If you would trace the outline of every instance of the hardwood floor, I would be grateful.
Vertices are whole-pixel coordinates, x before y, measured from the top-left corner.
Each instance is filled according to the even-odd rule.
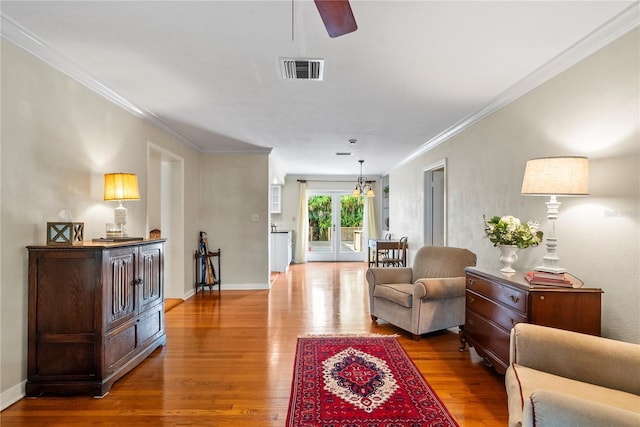
[[[0,413],[0,426],[71,426],[90,425],[113,426],[283,426],[286,419],[297,336],[309,333],[364,333],[399,334],[399,341],[454,417],[461,426],[507,426],[506,394],[502,377],[485,367],[472,351],[458,352],[458,335],[452,332],[437,333],[413,342],[408,334],[388,324],[377,324],[370,321],[364,263],[310,263],[305,265],[292,265],[288,273],[278,275],[271,291],[225,291],[201,292],[166,313],[167,346],[157,350],[137,368],[115,383],[109,394],[100,399],[84,396],[59,397],[51,396],[22,400]]]

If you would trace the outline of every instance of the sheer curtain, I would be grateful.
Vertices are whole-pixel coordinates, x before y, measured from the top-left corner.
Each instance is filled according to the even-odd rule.
[[[296,263],[306,263],[306,250],[308,243],[308,213],[306,192],[307,186],[305,181],[301,181],[299,185],[299,201],[298,224],[296,240]]]
[[[370,239],[377,239],[377,234],[375,216],[375,207],[374,198],[370,198],[366,197],[367,211],[367,218],[368,234]]]

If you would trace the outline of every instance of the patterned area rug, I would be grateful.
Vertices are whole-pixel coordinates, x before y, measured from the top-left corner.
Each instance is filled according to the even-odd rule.
[[[289,408],[286,427],[423,427],[432,426],[445,427],[458,425],[408,356],[395,337],[355,337],[340,336],[298,338]]]

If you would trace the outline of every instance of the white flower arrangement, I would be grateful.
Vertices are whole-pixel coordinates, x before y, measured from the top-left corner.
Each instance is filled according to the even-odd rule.
[[[529,221],[525,224],[521,223],[519,218],[508,215],[500,217],[495,216],[488,220],[483,216],[485,227],[485,233],[494,246],[507,245],[512,245],[522,249],[532,246],[536,246],[542,242],[543,232],[539,230],[539,226],[538,222]]]

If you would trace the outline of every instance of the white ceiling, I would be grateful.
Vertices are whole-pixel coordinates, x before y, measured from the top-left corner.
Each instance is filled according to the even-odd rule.
[[[562,68],[581,58],[575,56],[559,67],[556,60],[573,47],[587,43],[591,34],[628,9],[638,7],[638,1],[350,1],[359,28],[356,32],[333,39],[329,38],[312,0],[215,1],[1,1],[3,36],[22,45],[40,56],[139,115],[147,117],[202,152],[269,152],[284,173],[300,175],[342,175],[359,173],[358,159],[364,159],[364,175],[379,175],[438,140],[438,136],[494,109],[548,77],[549,64]],[[323,81],[284,81],[279,74],[280,57],[322,58],[326,61]],[[350,157],[336,157],[335,152],[354,152]],[[350,138],[358,139],[354,147],[348,144]]]

